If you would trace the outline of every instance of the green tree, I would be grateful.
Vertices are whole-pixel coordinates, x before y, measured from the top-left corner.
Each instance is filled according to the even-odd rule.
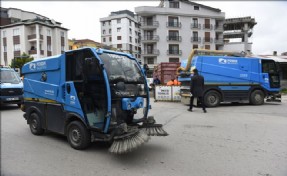
[[[16,57],[13,59],[12,60],[10,67],[13,68],[20,68],[21,71],[23,65],[26,63],[31,61],[35,59],[34,58],[24,52],[21,56]]]

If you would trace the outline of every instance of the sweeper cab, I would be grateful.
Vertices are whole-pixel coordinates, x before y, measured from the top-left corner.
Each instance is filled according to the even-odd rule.
[[[116,154],[125,153],[131,151],[149,140],[150,136],[165,136],[169,135],[163,129],[161,124],[156,124],[155,119],[151,116],[147,116],[151,107],[149,97],[149,92],[146,79],[140,65],[132,55],[124,53],[101,49],[91,48],[83,48],[78,50],[67,51],[63,54],[29,62],[23,66],[22,71],[24,78],[24,103],[21,109],[25,112],[24,117],[29,125],[32,133],[36,135],[41,135],[46,130],[61,134],[67,136],[68,141],[73,148],[78,149],[83,149],[89,146],[90,142],[101,141],[111,143],[109,151]]]

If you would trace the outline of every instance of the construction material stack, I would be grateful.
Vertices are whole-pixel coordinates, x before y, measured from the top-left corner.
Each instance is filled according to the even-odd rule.
[[[157,70],[156,72],[155,72],[159,79],[160,79],[161,83],[161,84],[165,84],[172,79],[175,79],[176,77],[176,71],[179,66],[180,66],[180,62],[163,62],[159,64],[158,63]]]

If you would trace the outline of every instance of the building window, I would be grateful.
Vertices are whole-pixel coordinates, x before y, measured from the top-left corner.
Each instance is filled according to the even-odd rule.
[[[112,37],[109,37],[109,41],[111,42],[112,41]]]
[[[111,34],[111,29],[109,29],[109,34]]]
[[[132,26],[132,21],[130,19],[129,23],[129,26]]]
[[[199,6],[194,6],[194,10],[199,10]]]
[[[120,32],[121,30],[121,28],[117,28],[117,32]]]
[[[169,33],[168,40],[171,41],[171,40],[174,41],[179,41],[179,32],[177,31],[170,30]]]
[[[63,31],[61,31],[61,37],[64,37],[65,35]],[[62,51],[63,51],[63,50],[62,49]]]
[[[193,40],[191,41],[197,41],[198,43],[199,39],[198,36],[198,32],[196,31],[194,31],[193,34]]]
[[[198,19],[196,18],[191,19],[193,20],[192,28],[193,27],[194,28],[198,28]]]
[[[198,49],[198,45],[193,45],[193,49]]]
[[[117,44],[117,48],[122,48],[122,44]]]
[[[64,46],[61,46],[61,51],[65,51],[65,50]]]
[[[108,24],[111,25],[111,21],[109,21]]]
[[[147,64],[154,64],[154,58],[147,58]]]
[[[20,33],[19,28],[15,29],[13,29],[13,36],[18,36]]]
[[[106,42],[106,38],[103,38],[103,42]]]
[[[138,32],[136,30],[135,33],[136,37],[138,34]]]
[[[179,58],[169,58],[169,62],[179,62]]]
[[[205,49],[210,49],[210,45],[205,45]]]
[[[168,17],[168,21],[167,26],[172,27],[180,27],[179,20],[179,18],[177,17]]]
[[[135,43],[138,43],[138,41],[135,37]]]
[[[117,40],[121,40],[121,36],[117,36]]]
[[[3,46],[4,53],[5,52],[7,52],[7,46]]]
[[[129,34],[132,34],[132,30],[133,29],[129,28]]]
[[[47,29],[47,36],[51,36],[51,30],[49,29]]]
[[[14,51],[20,51],[20,44],[15,44],[14,47]]]
[[[2,37],[5,38],[6,36],[6,31],[2,31],[4,32],[1,34],[3,34]]]
[[[174,1],[170,1],[169,3],[169,7],[172,8],[179,8],[179,2]]]
[[[105,26],[105,22],[106,21],[102,22],[102,26]]]
[[[169,54],[179,54],[179,45],[175,44],[170,44],[169,47]]]
[[[121,23],[121,19],[117,19],[117,22],[118,24]]]
[[[47,51],[53,51],[51,49],[51,45],[47,45]]]
[[[103,30],[103,34],[107,33],[105,32],[107,31]]]
[[[129,37],[130,41],[131,43],[132,41],[132,37]]]

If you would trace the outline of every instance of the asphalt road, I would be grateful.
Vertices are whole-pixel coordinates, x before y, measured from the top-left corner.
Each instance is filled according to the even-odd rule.
[[[8,106],[1,109],[1,176],[111,176],[205,176],[287,176],[287,97],[285,96],[282,103],[267,103],[261,106],[239,105],[223,105],[219,107],[207,109],[208,113],[202,113],[201,109],[195,108],[193,112],[187,112],[187,107],[179,103],[165,102],[157,102],[152,104],[151,114],[155,116],[157,122],[163,123],[166,131],[171,135],[167,137],[153,137],[150,141],[133,152],[123,155],[114,155],[109,153],[107,146],[96,143],[86,150],[78,151],[71,148],[65,138],[52,133],[47,133],[43,136],[36,136],[32,135],[21,111],[15,106]]]

